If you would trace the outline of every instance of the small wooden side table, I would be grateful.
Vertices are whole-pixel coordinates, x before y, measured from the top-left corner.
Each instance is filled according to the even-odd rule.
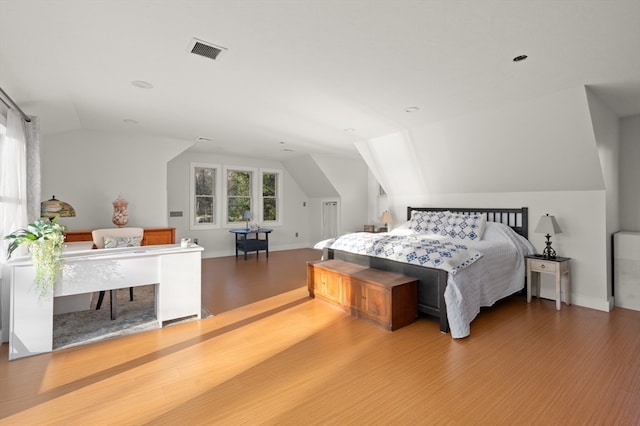
[[[364,229],[363,232],[376,233],[388,232],[388,228],[386,227],[380,227],[376,229],[374,225],[364,225]]]
[[[555,276],[556,291],[556,309],[561,310],[561,284],[563,276],[565,280],[564,292],[566,305],[570,305],[570,258],[563,257],[549,258],[533,255],[535,256],[526,256],[527,286],[527,303],[531,302],[531,285],[535,283],[537,297],[540,298],[540,274],[552,274]]]
[[[244,259],[247,260],[247,253],[255,251],[257,257],[260,251],[266,251],[266,257],[269,258],[269,235],[273,229],[263,228],[257,229],[232,229],[228,232],[235,234],[235,251],[236,259],[238,256],[238,250],[244,252]],[[255,234],[255,238],[247,238],[250,234]],[[264,234],[264,238],[259,237],[260,234]]]

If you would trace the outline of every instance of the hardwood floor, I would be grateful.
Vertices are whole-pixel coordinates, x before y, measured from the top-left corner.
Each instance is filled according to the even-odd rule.
[[[273,251],[267,261],[265,257],[207,259],[203,261],[203,302],[215,315],[207,319],[80,347],[8,362],[6,343],[0,349],[0,424],[32,425],[51,424],[118,424],[310,425],[523,424],[640,424],[640,312],[617,308],[611,314],[565,304],[558,312],[553,301],[535,300],[528,305],[522,297],[514,297],[480,313],[472,325],[471,336],[458,341],[440,332],[436,320],[423,318],[392,333],[355,318],[319,300],[309,299],[305,286],[306,260],[318,258],[316,250]]]

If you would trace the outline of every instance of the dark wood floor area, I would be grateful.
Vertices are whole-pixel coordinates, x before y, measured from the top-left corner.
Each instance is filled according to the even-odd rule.
[[[122,425],[434,425],[438,424],[527,425],[640,425],[640,312],[622,309],[607,313],[570,305],[556,311],[554,301],[536,300],[529,304],[517,296],[483,311],[473,323],[470,337],[459,341],[439,332],[437,321],[425,318],[391,333],[345,313],[321,301],[309,298],[305,286],[305,260],[318,257],[313,249],[272,252],[268,261],[263,257],[206,259],[203,263],[203,302],[215,315],[207,319],[61,351],[8,362],[6,343],[0,351],[0,424],[17,425],[65,424]]]

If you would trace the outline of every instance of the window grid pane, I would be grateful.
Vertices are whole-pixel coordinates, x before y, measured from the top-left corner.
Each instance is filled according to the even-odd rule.
[[[229,223],[245,221],[244,216],[244,211],[252,211],[252,201],[251,192],[253,175],[251,171],[232,170],[228,170],[227,175],[227,220]]]
[[[216,224],[216,219],[215,214],[216,208],[215,185],[216,168],[194,167],[194,199],[195,203],[193,224]]]
[[[278,189],[277,185],[278,179],[277,180],[278,174],[271,172],[264,172],[262,175],[262,192],[263,206],[262,221],[278,221],[278,216],[277,208],[278,204]]]

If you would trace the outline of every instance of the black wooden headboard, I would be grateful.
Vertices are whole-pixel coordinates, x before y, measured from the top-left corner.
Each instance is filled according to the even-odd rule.
[[[435,207],[407,207],[407,220],[410,220],[412,211],[449,211],[460,214],[485,214],[487,221],[501,223],[510,227],[519,234],[528,239],[528,207],[516,208],[461,208],[457,207],[453,208]]]

